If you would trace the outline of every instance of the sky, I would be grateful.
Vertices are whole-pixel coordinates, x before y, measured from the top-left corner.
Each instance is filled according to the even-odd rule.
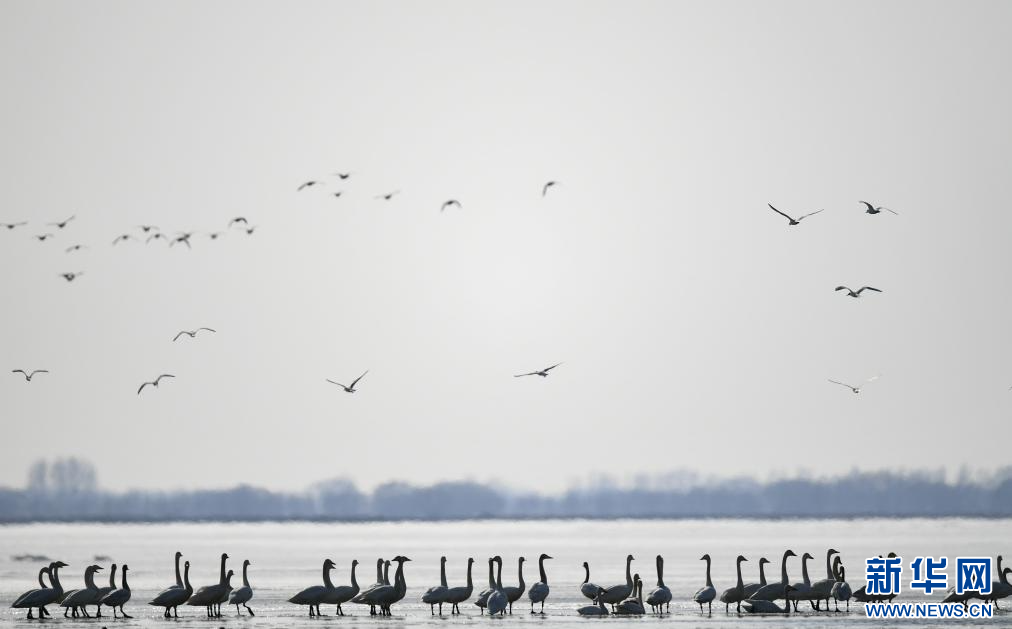
[[[0,222],[29,221],[26,227],[0,231],[0,394],[4,440],[0,485],[21,486],[32,460],[73,455],[91,459],[107,488],[211,488],[243,483],[293,490],[330,477],[348,477],[366,489],[395,478],[420,483],[462,478],[551,493],[596,474],[620,478],[687,468],[706,475],[835,474],[857,469],[1005,466],[1012,432],[1012,301],[1008,298],[1012,87],[1007,80],[1012,4],[996,2],[9,2],[0,3]],[[191,248],[112,240],[150,222],[168,233],[195,230]],[[841,284],[882,288],[855,300],[832,290]],[[826,209],[791,228],[767,203],[793,215]],[[881,374],[857,396],[826,379],[857,383]],[[561,361],[548,379],[512,377]],[[162,372],[177,376],[137,395],[137,387]],[[172,342],[176,332],[201,326],[218,331]],[[325,381],[350,381],[367,370],[354,395]],[[238,215],[258,227],[250,236],[227,222]],[[865,215],[861,199],[899,212]],[[14,369],[50,369],[27,384]],[[75,215],[65,230],[45,225]],[[59,273],[85,272],[69,284]]]

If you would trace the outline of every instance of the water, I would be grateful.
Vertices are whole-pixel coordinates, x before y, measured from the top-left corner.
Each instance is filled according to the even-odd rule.
[[[311,523],[87,524],[45,524],[0,526],[0,626],[28,626],[25,611],[6,608],[22,592],[36,586],[37,562],[13,562],[11,555],[40,554],[71,564],[60,575],[66,589],[80,587],[84,567],[93,562],[94,555],[108,555],[112,562],[129,564],[133,597],[126,609],[135,619],[63,620],[61,608],[49,607],[54,619],[45,622],[68,627],[154,627],[170,622],[179,629],[191,627],[302,627],[311,622],[350,626],[401,627],[408,623],[422,625],[481,625],[489,622],[534,625],[545,629],[580,622],[657,623],[698,627],[762,626],[835,627],[869,626],[861,607],[852,603],[850,614],[803,612],[797,616],[739,617],[715,604],[712,616],[701,615],[690,596],[705,583],[703,553],[713,556],[713,579],[718,592],[735,584],[734,559],[740,552],[750,559],[743,566],[745,582],[758,581],[757,562],[761,555],[773,561],[766,571],[770,581],[778,579],[780,558],[785,548],[816,556],[808,565],[812,580],[825,578],[825,552],[829,545],[841,551],[852,589],[863,585],[863,558],[893,551],[905,557],[927,555],[955,557],[959,555],[1008,556],[1012,521],[991,519],[852,520],[503,521],[324,524]],[[426,588],[439,583],[439,557],[446,554],[449,585],[464,585],[467,556],[475,557],[475,593],[486,587],[488,556],[499,553],[505,560],[503,584],[516,584],[516,557],[526,555],[525,577],[528,584],[538,581],[536,558],[543,551],[556,558],[546,563],[551,591],[543,616],[530,616],[526,596],[515,606],[512,618],[489,620],[471,603],[461,604],[465,617],[433,617],[419,598]],[[375,581],[375,558],[403,554],[414,560],[406,565],[407,593],[390,618],[370,618],[366,607],[348,604],[345,618],[333,617],[333,607],[324,608],[327,617],[309,620],[306,609],[285,602],[299,589],[321,583],[321,563],[328,556],[340,566],[331,574],[336,585],[348,583],[351,559],[360,560],[359,581],[364,587]],[[223,608],[223,619],[206,620],[203,608],[180,607],[180,620],[164,621],[161,609],[145,605],[155,593],[174,582],[173,555],[177,549],[191,562],[191,582],[197,587],[217,582],[220,552],[230,553],[230,567],[241,573],[242,559],[249,558],[255,618],[236,618],[234,609]],[[629,552],[636,557],[632,569],[642,575],[648,592],[655,582],[654,556],[659,553],[665,557],[665,580],[674,596],[670,614],[660,617],[588,619],[579,617],[574,610],[588,602],[579,594],[583,560],[590,563],[592,580],[605,587],[624,581],[624,559]],[[890,621],[915,626],[1006,625],[1012,617],[1008,612],[997,612],[992,620]],[[801,560],[792,557],[788,564],[791,581],[801,581]],[[922,594],[905,592],[898,600],[924,601]],[[901,583],[910,582],[907,568]]]

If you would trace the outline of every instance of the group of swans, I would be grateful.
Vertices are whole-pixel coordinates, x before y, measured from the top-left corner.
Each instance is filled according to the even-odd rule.
[[[96,605],[96,618],[102,618],[101,607],[105,605],[113,610],[114,618],[131,618],[122,607],[130,600],[131,592],[128,582],[127,575],[129,568],[125,563],[122,567],[120,588],[116,586],[115,579],[117,568],[116,563],[111,566],[109,586],[101,588],[95,584],[95,573],[103,569],[97,565],[91,565],[86,568],[84,575],[85,587],[65,592],[59,580],[59,570],[69,565],[61,561],[56,561],[40,569],[38,578],[39,588],[27,591],[17,598],[11,608],[29,609],[27,619],[34,619],[33,610],[38,610],[40,620],[50,615],[45,606],[59,603],[64,609],[64,617],[71,613],[74,618],[81,616],[91,617],[87,610],[87,606]],[[49,580],[48,586],[45,577]]]
[[[320,605],[331,604],[336,606],[336,615],[344,615],[342,604],[349,602],[370,606],[370,615],[391,615],[391,606],[401,600],[406,595],[406,583],[404,573],[404,563],[412,560],[403,556],[398,556],[387,562],[381,558],[377,560],[377,582],[362,590],[357,581],[356,572],[358,561],[354,559],[351,564],[351,585],[335,587],[330,578],[330,573],[337,565],[330,559],[324,560],[322,574],[323,584],[309,587],[301,591],[289,599],[290,603],[309,606],[309,616],[323,616]],[[397,564],[393,585],[389,580],[389,568],[392,562]]]
[[[191,606],[204,607],[208,618],[221,618],[221,604],[225,603],[236,606],[237,614],[242,615],[240,605],[245,608],[250,616],[256,615],[247,603],[252,599],[253,591],[248,579],[248,569],[252,562],[248,559],[244,561],[242,575],[243,585],[237,589],[233,589],[231,582],[235,572],[226,569],[226,563],[229,557],[226,552],[221,555],[220,566],[220,574],[218,583],[202,587],[195,591],[189,581],[190,562],[186,561],[181,576],[180,563],[183,553],[176,551],[175,556],[175,584],[163,589],[148,605],[164,608],[163,618],[178,617],[178,606],[185,604]]]
[[[644,614],[643,583],[638,574],[632,574],[631,565],[634,560],[633,555],[628,555],[626,559],[625,582],[606,588],[601,587],[591,582],[589,564],[584,561],[585,578],[580,588],[582,594],[596,603],[577,609],[579,615],[596,616],[612,614]],[[656,556],[657,584],[647,597],[646,602],[654,613],[659,613],[668,610],[672,596],[670,589],[663,582],[663,569],[664,561],[661,555]],[[606,604],[611,605],[611,612],[607,610]]]

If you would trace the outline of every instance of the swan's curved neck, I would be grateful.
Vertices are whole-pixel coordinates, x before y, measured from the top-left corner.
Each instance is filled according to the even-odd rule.
[[[121,572],[121,589],[129,591],[130,590],[127,579],[127,574],[128,570],[127,566],[124,566]]]
[[[585,584],[589,583],[590,573],[589,564],[585,562],[584,566],[585,570],[585,579],[583,583]]]
[[[467,579],[466,583],[469,590],[473,588],[472,577],[472,571],[473,561],[469,559],[467,567]]]
[[[384,562],[384,567],[382,581],[385,585],[390,585],[389,576],[390,561]]]
[[[43,567],[40,571],[38,577],[38,581],[41,589],[48,589],[48,587],[45,583],[43,577],[50,574],[50,567]],[[51,581],[51,574],[50,579]]]
[[[226,582],[226,566],[227,556],[223,554],[221,559],[220,576],[220,584],[224,585]]]
[[[377,573],[376,582],[380,584],[384,582],[383,572],[384,560],[381,558],[377,560]]]
[[[767,581],[765,575],[764,567],[766,562],[761,561],[759,566],[760,572],[760,584],[764,586],[767,585]]]
[[[193,589],[190,583],[188,578],[189,570],[189,565],[186,565],[184,569],[183,581],[184,583],[184,589],[188,592],[192,593]]]
[[[633,581],[631,575],[631,564],[632,560],[631,557],[627,557],[626,568],[626,577],[627,585],[631,588],[633,585]]]
[[[53,589],[62,594],[63,589],[58,576],[59,566],[55,566],[50,573]]]
[[[249,563],[244,561],[242,577],[244,587],[250,587],[248,579],[248,569]]]
[[[494,559],[490,559],[488,563],[489,565],[489,589],[495,589],[496,585],[494,571],[494,563],[495,565]]]
[[[175,573],[176,583],[178,587],[183,587],[183,581],[181,577],[180,568],[180,564],[181,554],[177,553],[175,557]]]
[[[519,587],[521,590],[525,589],[525,585],[523,573],[523,565],[524,561],[522,557],[518,562],[519,583]]]
[[[495,585],[496,589],[501,590],[502,588],[502,583],[501,579],[502,571],[502,560],[496,562],[497,564],[497,570],[496,583]]]
[[[789,583],[786,565],[789,555],[785,554],[782,559],[782,577],[781,581],[783,585],[787,585]]]
[[[707,556],[706,561],[706,583],[707,587],[713,587],[711,576],[711,558]]]
[[[394,584],[395,590],[402,595],[406,590],[406,581],[404,575],[404,561],[399,561],[395,574],[395,580]]]
[[[741,565],[743,560],[740,557],[737,561],[737,582],[736,589],[739,591],[743,590],[744,586],[743,582]]]
[[[544,566],[544,557],[539,558],[539,563],[540,581],[546,584],[548,583],[547,576]]]
[[[440,580],[441,586],[445,588],[447,587],[446,568],[446,561],[445,557],[441,559]]]
[[[94,580],[95,570],[89,567],[85,574],[85,579],[86,589],[93,590],[97,589]]]
[[[353,563],[351,570],[351,583],[353,588],[358,589],[358,585],[356,575],[357,563]]]
[[[802,560],[803,564],[803,581],[806,585],[810,584],[810,580],[807,568],[807,561],[809,557],[805,556]]]
[[[334,588],[329,574],[332,567],[328,564],[323,567],[322,574],[325,587],[329,590]]]
[[[115,577],[117,568],[116,564],[112,564],[110,574],[110,578],[109,583],[110,587],[114,589],[116,588],[115,583]]]
[[[827,550],[826,563],[827,579],[832,580],[836,579],[834,574],[833,574],[831,561],[832,553]]]
[[[658,587],[665,587],[663,579],[663,559],[659,554],[656,561],[657,571],[657,583]]]

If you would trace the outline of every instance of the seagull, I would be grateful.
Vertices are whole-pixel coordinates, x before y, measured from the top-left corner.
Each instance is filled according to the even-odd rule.
[[[39,369],[28,372],[21,369],[12,370],[12,373],[21,373],[25,378],[27,382],[31,382],[32,378],[35,374],[42,373],[49,373],[48,370],[43,369]]]
[[[515,375],[514,377],[522,377],[536,375],[543,377],[547,377],[549,374],[548,372],[553,369],[562,364],[561,362],[556,364],[545,368],[544,369],[527,373]]]
[[[192,235],[192,233],[183,233],[178,236],[169,243],[170,247],[177,243],[181,242],[187,245],[188,248],[192,248],[189,239]]]
[[[41,242],[46,240],[49,238],[53,237],[53,233],[46,233],[44,234],[33,236]]]
[[[858,394],[864,385],[857,386],[857,387],[841,382],[829,379],[830,382],[846,387],[852,390],[853,394]],[[868,379],[867,382],[871,382],[879,378],[881,376],[875,376]]]
[[[0,223],[0,226],[5,227],[9,230],[12,230],[17,227],[22,226],[28,223],[23,221],[22,222],[12,223]]]
[[[212,233],[208,233],[208,235],[211,240],[215,240],[219,238],[222,234],[222,232],[210,232]]]
[[[327,382],[340,386],[348,393],[352,393],[356,392],[355,385],[368,373],[368,369],[367,371],[353,381],[350,386],[347,386],[337,382],[327,379]]]
[[[318,184],[319,182],[314,180],[310,180],[300,185],[297,189],[297,191],[301,191],[305,188],[313,186]]]
[[[134,237],[129,234],[123,234],[114,239],[115,240],[111,243],[114,245],[121,241],[125,241],[133,239],[133,238]]]
[[[559,182],[552,180],[554,181],[549,181],[545,183],[543,187],[542,196],[545,197],[549,188],[553,186],[558,185]]]
[[[391,200],[393,196],[394,196],[400,192],[399,190],[382,195],[379,195],[374,198],[379,199],[381,199],[387,201]]]
[[[333,193],[332,193],[335,198],[338,198],[342,196],[343,192],[344,191],[338,191]]]
[[[67,254],[74,251],[78,251],[87,248],[86,246],[80,244],[76,244],[68,248],[65,250]]]
[[[888,208],[880,206],[878,207],[873,206],[872,204],[865,201],[858,201],[866,206],[866,213],[871,214],[877,214],[884,210],[893,213],[894,215],[898,215],[898,213]]]
[[[768,206],[775,212],[783,216],[789,220],[789,225],[792,226],[797,225],[805,218],[824,211],[822,208],[818,210],[801,216],[796,219],[793,218],[783,212],[779,211],[775,207],[768,203]]]
[[[246,234],[248,235],[252,235],[257,228],[257,227],[258,226],[254,225],[245,229]]]
[[[460,202],[454,199],[452,199],[443,203],[439,212],[443,212],[447,207],[455,206],[458,208],[463,208]]]
[[[162,239],[168,241],[168,237],[162,233],[158,232],[148,237],[145,242],[149,244],[151,240]]]
[[[350,177],[352,173],[342,173],[338,172],[333,174],[338,177],[342,180],[346,180]]]
[[[173,338],[173,343],[185,334],[194,339],[199,331],[208,331],[216,334],[216,330],[210,328],[204,327],[200,327],[195,330],[189,331],[185,330],[181,331]]]
[[[75,280],[79,276],[83,275],[83,271],[81,272],[69,272],[60,274],[60,276],[64,278],[67,282],[71,282]]]
[[[859,298],[864,290],[868,290],[878,292],[883,292],[882,290],[869,286],[863,286],[856,291],[842,285],[835,288],[835,292],[836,291],[846,290],[848,295],[853,298]]]
[[[241,223],[247,225],[248,225],[248,222],[246,218],[241,216],[239,217],[234,218],[229,222],[228,227],[232,227],[233,224],[236,224]]]
[[[75,216],[72,216],[67,219],[63,221],[59,222],[50,223],[47,225],[55,226],[59,229],[65,228],[68,223],[74,220]]]
[[[143,231],[144,233],[148,233],[153,230],[159,231],[159,227],[152,225],[138,225],[137,227]]]
[[[154,381],[148,382],[143,383],[137,391],[138,396],[146,386],[151,385],[157,388],[162,378],[175,378],[175,376],[171,374],[160,374]]]

